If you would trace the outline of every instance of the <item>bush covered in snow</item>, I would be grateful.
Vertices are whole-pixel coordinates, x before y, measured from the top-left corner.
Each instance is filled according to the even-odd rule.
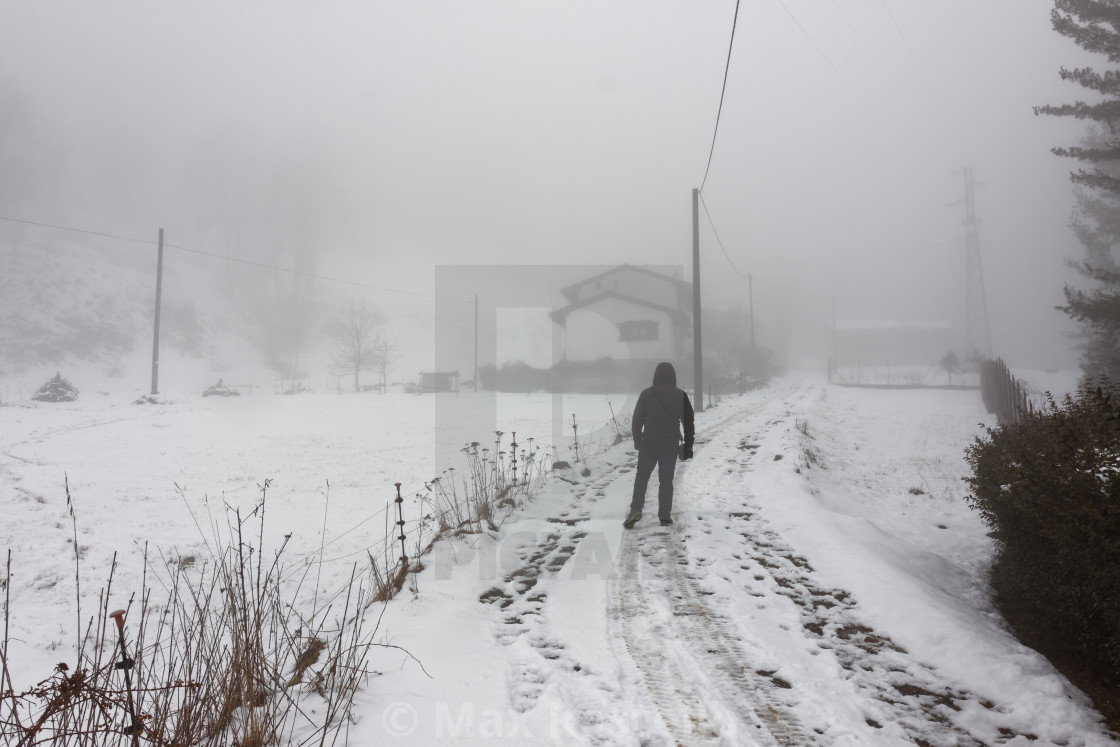
[[[203,397],[214,396],[228,397],[233,396],[240,396],[240,391],[226,387],[220,378],[217,383],[204,390],[202,394]]]
[[[67,380],[60,375],[60,373],[56,373],[54,377],[39,388],[32,399],[36,401],[51,402],[67,402],[76,400],[78,397],[78,390]]]
[[[982,514],[999,549],[991,580],[1004,614],[1023,640],[1059,664],[1070,663],[1110,688],[1120,687],[1120,569],[1120,386],[1085,387],[1058,405],[1051,399],[1042,411],[1017,423],[991,428],[969,448],[966,455],[972,468],[970,504]]]

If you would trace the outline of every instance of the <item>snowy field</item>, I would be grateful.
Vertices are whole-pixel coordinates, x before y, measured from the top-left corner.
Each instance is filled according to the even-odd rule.
[[[1041,657],[1013,640],[988,600],[985,576],[993,549],[983,526],[965,504],[963,448],[990,422],[975,391],[864,391],[827,386],[821,374],[790,374],[766,389],[727,399],[698,417],[696,458],[678,469],[674,526],[662,529],[650,515],[628,533],[620,527],[632,486],[634,456],[628,443],[609,448],[609,427],[590,445],[605,450],[550,481],[542,495],[512,515],[497,534],[465,536],[439,544],[401,595],[379,610],[381,641],[406,649],[376,649],[349,744],[768,745],[1113,745],[1084,698]],[[291,558],[320,565],[320,591],[330,594],[385,536],[384,511],[398,481],[411,497],[438,470],[436,441],[491,439],[491,415],[458,421],[447,413],[497,413],[498,429],[525,436],[568,428],[574,412],[582,436],[633,406],[601,397],[555,399],[549,395],[468,396],[445,408],[433,397],[311,394],[291,397],[185,398],[152,407],[101,401],[0,408],[0,493],[8,516],[0,533],[12,557],[10,658],[20,685],[38,680],[71,653],[75,627],[73,534],[78,533],[85,610],[92,610],[115,551],[120,565],[113,587],[120,607],[139,584],[144,543],[167,554],[204,553],[203,530],[224,505],[251,507],[265,478],[270,479],[268,542],[292,532]],[[572,459],[568,430],[553,456]],[[68,515],[63,481],[68,478],[76,516]]]

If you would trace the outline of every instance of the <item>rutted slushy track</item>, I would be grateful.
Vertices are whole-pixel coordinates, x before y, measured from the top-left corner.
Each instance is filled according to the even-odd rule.
[[[754,665],[725,621],[705,605],[702,592],[688,574],[687,563],[674,546],[679,541],[672,532],[658,528],[625,544],[622,574],[614,595],[622,639],[649,689],[652,698],[671,733],[680,744],[762,744],[795,745],[807,743],[778,686]],[[697,671],[706,672],[707,683],[691,681]],[[681,666],[680,657],[693,657],[695,666]],[[720,693],[720,702],[712,701],[712,693]],[[659,583],[646,582],[651,574]]]
[[[996,694],[972,692],[868,624],[863,608],[849,591],[829,585],[766,519],[765,501],[753,493],[751,473],[774,461],[797,473],[818,468],[806,416],[827,394],[820,388],[787,381],[781,388],[706,414],[697,435],[697,460],[678,464],[673,526],[661,528],[656,519],[656,484],[647,493],[647,516],[631,530],[620,530],[621,539],[605,591],[609,645],[620,668],[610,680],[587,688],[602,668],[578,657],[552,623],[551,584],[582,555],[585,564],[600,551],[584,547],[590,538],[602,543],[603,531],[591,529],[592,515],[605,499],[620,523],[633,482],[633,452],[620,452],[572,482],[570,499],[548,512],[544,530],[520,553],[521,564],[479,598],[500,610],[496,638],[514,652],[509,678],[511,704],[518,714],[536,711],[547,691],[559,694],[572,713],[572,731],[583,744],[615,744],[620,728],[644,746],[748,746],[912,744],[928,747],[985,747],[1037,739],[1006,715]]]

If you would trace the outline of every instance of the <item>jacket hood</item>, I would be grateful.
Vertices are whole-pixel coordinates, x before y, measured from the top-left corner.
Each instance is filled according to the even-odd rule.
[[[668,362],[661,362],[656,366],[653,378],[653,384],[657,385],[661,384],[675,387],[677,380],[675,370],[672,364]]]

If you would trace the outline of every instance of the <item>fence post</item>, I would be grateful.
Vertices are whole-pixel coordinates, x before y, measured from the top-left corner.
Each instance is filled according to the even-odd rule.
[[[1016,393],[1018,384],[1014,376],[1008,373],[1008,386],[1007,391],[1008,413],[1008,421],[1013,424],[1017,423]]]
[[[396,501],[398,512],[398,521],[396,522],[400,533],[398,538],[401,542],[402,554],[400,559],[402,566],[402,573],[407,572],[408,560],[405,543],[406,539],[404,531],[405,522],[403,519],[403,499],[400,492],[401,483],[395,483],[396,491]]]
[[[123,671],[126,686],[128,711],[131,721],[130,725],[124,729],[125,733],[131,736],[131,742],[134,747],[139,747],[139,737],[143,730],[142,722],[136,715],[132,690],[130,672],[134,665],[134,660],[127,655],[123,629],[126,610],[121,609],[110,613],[109,617],[115,621],[118,632],[119,644],[121,652],[121,661],[115,664],[115,669]]]

